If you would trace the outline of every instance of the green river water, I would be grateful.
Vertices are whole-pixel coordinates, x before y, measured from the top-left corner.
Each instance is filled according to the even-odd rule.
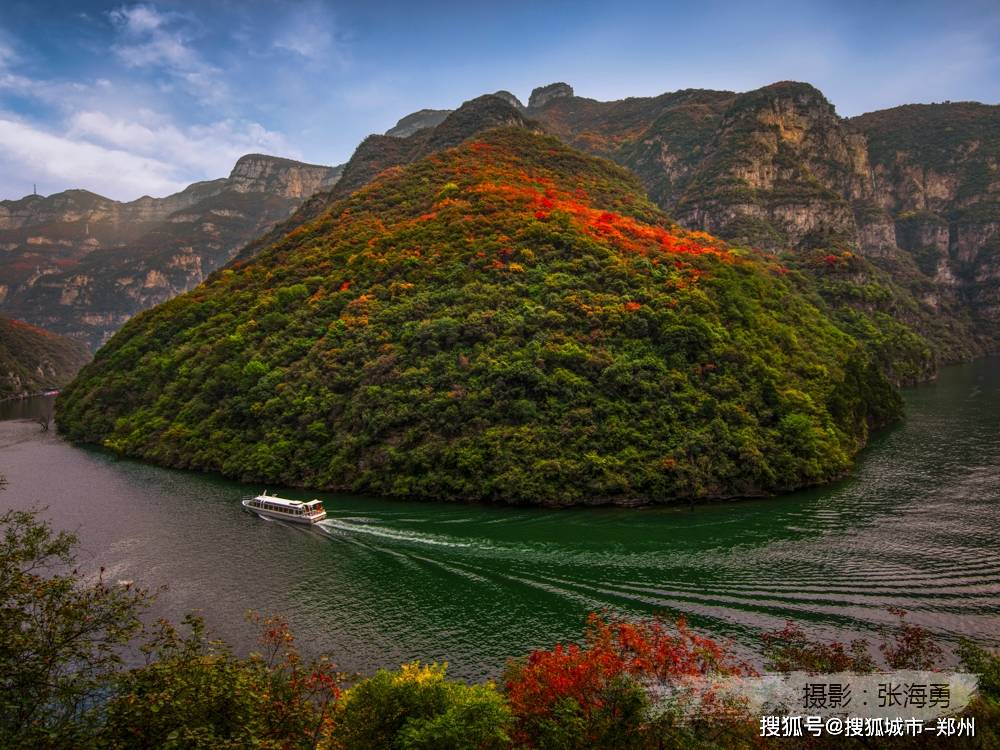
[[[886,608],[897,605],[949,642],[967,634],[985,645],[1000,646],[1000,358],[944,369],[937,383],[906,391],[907,422],[879,436],[860,458],[853,476],[837,484],[776,498],[687,508],[549,510],[399,502],[270,488],[288,497],[324,499],[330,518],[315,529],[262,520],[241,510],[239,496],[262,490],[208,475],[162,469],[73,446],[25,418],[52,406],[45,400],[0,404],[0,469],[9,480],[0,508],[44,505],[55,526],[76,531],[81,539],[81,568],[106,567],[111,578],[165,586],[154,612],[178,618],[186,611],[202,611],[216,633],[245,650],[253,645],[253,629],[243,620],[246,610],[285,614],[307,652],[327,651],[345,669],[367,672],[416,658],[449,661],[451,674],[474,679],[497,675],[507,657],[579,636],[587,612],[605,607],[636,615],[665,611],[685,614],[698,629],[731,640],[749,656],[760,633],[793,619],[828,637],[872,636],[892,618]]]

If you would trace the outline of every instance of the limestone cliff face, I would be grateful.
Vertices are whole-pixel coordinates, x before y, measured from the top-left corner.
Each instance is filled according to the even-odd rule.
[[[169,299],[199,284],[207,274],[230,259],[240,247],[271,226],[289,216],[310,195],[335,185],[341,170],[256,154],[240,158],[228,178],[193,184],[179,193],[163,198],[144,197],[125,204],[82,190],[72,190],[46,197],[31,196],[15,201],[0,202],[0,312],[86,342],[92,349],[99,346],[135,313]]]
[[[563,82],[556,82],[533,90],[529,98],[528,108],[541,108],[554,99],[574,96],[574,89],[569,85]]]
[[[819,243],[829,237],[857,245],[860,236],[855,210],[874,206],[874,193],[863,140],[852,137],[822,94],[807,84],[785,82],[736,97],[727,108],[697,170],[673,209],[679,220],[719,232],[733,239],[776,249]],[[875,230],[868,239],[878,242],[880,232]]]
[[[303,199],[320,190],[327,189],[336,183],[339,173],[335,168],[305,164],[286,159],[257,154],[242,156],[237,162],[228,179],[227,188],[244,193],[254,192],[271,194],[290,199]]]
[[[892,224],[877,202],[864,137],[848,128],[822,94],[808,83],[783,82],[743,94],[689,89],[655,97],[606,102],[582,99],[562,90],[556,98],[534,96],[528,113],[572,145],[614,159],[636,173],[645,182],[651,197],[683,224],[719,233],[726,238],[776,250],[821,242],[831,237],[870,248],[875,253],[887,251],[894,245]]]
[[[981,334],[994,346],[1000,338],[1000,107],[965,102],[928,105],[909,105],[855,117],[850,124],[866,138],[871,157],[873,177],[880,203],[893,219],[897,245],[914,257],[922,272],[933,278],[938,287],[960,297],[969,309]]]
[[[995,282],[1000,251],[1000,108],[974,104],[914,105],[843,120],[819,90],[805,83],[781,82],[747,93],[688,90],[652,97],[599,102],[562,93],[553,99],[534,98],[529,114],[568,143],[619,162],[640,176],[653,200],[685,226],[709,231],[732,241],[802,255],[823,248],[857,252],[885,271],[911,302],[898,301],[891,314],[934,336],[942,359],[954,359],[1000,344],[1000,293]]]

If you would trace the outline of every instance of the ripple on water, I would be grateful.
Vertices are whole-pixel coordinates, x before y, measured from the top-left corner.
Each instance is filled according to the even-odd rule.
[[[119,579],[167,585],[156,612],[176,617],[190,609],[202,610],[221,636],[250,648],[253,634],[243,621],[245,609],[285,613],[308,649],[329,651],[344,668],[368,671],[414,658],[448,660],[453,672],[469,678],[495,676],[507,657],[579,635],[587,611],[610,607],[634,616],[664,611],[686,614],[697,626],[751,645],[761,632],[791,619],[833,639],[872,635],[894,619],[887,607],[908,609],[908,618],[949,639],[964,635],[1000,647],[1000,437],[1000,360],[947,369],[937,384],[907,392],[908,422],[878,438],[847,481],[778,498],[730,503],[694,509],[592,509],[577,511],[400,503],[320,493],[329,515],[316,529],[262,521],[240,510],[236,499],[248,489],[216,477],[161,469],[75,448],[27,423],[0,422],[0,468],[11,481],[0,502],[15,506],[47,504],[56,523],[81,534],[87,566],[105,565]],[[281,494],[310,499],[318,493],[282,490]]]

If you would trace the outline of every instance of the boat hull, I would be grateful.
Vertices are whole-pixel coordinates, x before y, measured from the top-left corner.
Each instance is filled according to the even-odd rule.
[[[262,517],[278,520],[307,525],[313,525],[326,518],[326,512],[322,511],[319,513],[308,515],[296,515],[268,510],[251,506],[248,500],[241,500],[241,505],[246,511]]]

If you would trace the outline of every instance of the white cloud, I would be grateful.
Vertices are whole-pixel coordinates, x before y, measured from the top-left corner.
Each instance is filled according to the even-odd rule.
[[[165,195],[183,188],[185,183],[175,178],[173,166],[159,160],[46,132],[24,122],[0,117],[0,159],[6,164],[0,189],[6,195],[18,197],[28,192],[32,183],[57,189],[80,187],[114,198],[134,198],[144,194]]]
[[[188,92],[203,102],[217,104],[228,96],[228,90],[221,70],[205,60],[191,44],[191,25],[186,17],[176,13],[163,13],[152,5],[139,4],[131,7],[123,6],[110,12],[108,16],[119,34],[120,41],[112,48],[117,57],[129,67],[155,69],[163,72]]]
[[[9,66],[16,58],[13,49],[1,39],[0,40],[0,70],[3,70]]]
[[[109,15],[116,24],[124,27],[129,33],[139,34],[157,29],[163,25],[165,20],[164,16],[152,6],[139,4],[130,8],[122,7],[111,11]]]
[[[45,121],[0,111],[0,198],[20,197],[35,183],[46,193],[78,187],[121,200],[131,200],[145,194],[161,196],[172,193],[195,181],[227,176],[238,157],[254,151],[295,158],[299,156],[282,135],[248,119],[225,117],[226,107],[216,107],[211,120],[197,124],[181,123],[178,113],[163,112],[164,91],[189,99],[193,92],[203,104],[226,96],[217,70],[203,60],[185,38],[193,21],[176,13],[162,13],[150,4],[119,8],[104,17],[111,20],[117,35],[116,55],[133,66],[156,70],[155,79],[136,82],[98,78],[90,82],[53,80],[24,76],[14,67],[20,61],[0,30],[0,97],[30,98],[46,107]]]
[[[178,169],[214,177],[226,175],[239,157],[249,152],[265,152],[294,158],[297,154],[289,145],[281,134],[266,129],[258,123],[223,120],[206,125],[197,125],[181,129],[158,114],[147,110],[137,112],[134,120],[116,118],[99,111],[86,111],[78,113],[71,118],[67,134],[70,138],[98,143],[110,148],[121,149],[130,153],[156,158],[175,165]]]
[[[275,49],[292,53],[312,66],[321,67],[331,64],[343,66],[349,62],[343,45],[338,43],[335,20],[327,7],[317,2],[311,2],[297,7],[285,16],[278,25],[272,43]]]
[[[73,116],[64,132],[56,133],[0,113],[0,161],[5,167],[0,176],[0,198],[21,197],[36,182],[44,192],[55,192],[71,188],[81,188],[120,200],[131,200],[143,195],[163,196],[177,191],[194,181],[227,176],[238,157],[250,152],[264,152],[280,155],[295,155],[281,134],[270,131],[258,124],[228,120],[181,129],[151,111],[139,111],[135,120],[116,119],[100,111],[86,111]]]
[[[11,72],[5,72],[0,66],[0,93],[6,92],[23,97],[31,98],[44,103],[62,108],[69,107],[82,100],[91,97],[94,88],[82,82],[63,82],[30,78]]]

